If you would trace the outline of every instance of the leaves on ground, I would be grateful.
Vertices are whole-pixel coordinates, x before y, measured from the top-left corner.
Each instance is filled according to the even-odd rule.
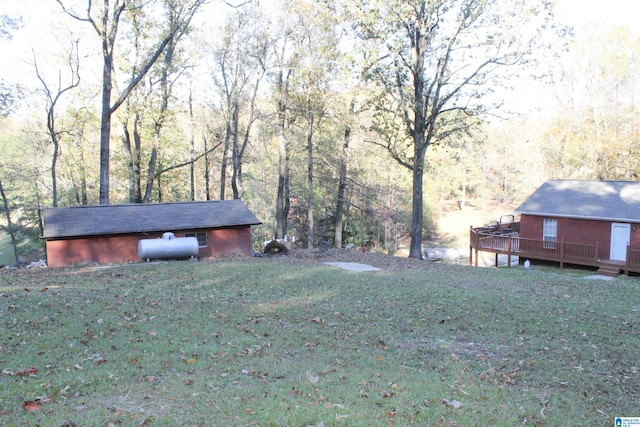
[[[92,421],[106,408],[116,408],[101,425],[145,425],[170,417],[185,425],[211,425],[211,413],[221,425],[235,425],[239,413],[247,425],[322,425],[317,420],[330,419],[331,425],[473,425],[477,423],[527,425],[556,424],[561,416],[584,414],[595,425],[605,421],[605,415],[633,409],[630,401],[619,396],[637,393],[638,375],[635,334],[638,300],[635,279],[617,279],[616,288],[630,297],[611,305],[610,292],[590,282],[581,282],[576,273],[531,271],[524,275],[516,269],[469,269],[370,254],[328,253],[292,255],[286,259],[213,260],[196,264],[139,265],[100,270],[56,269],[0,275],[4,308],[0,309],[0,357],[4,366],[0,396],[1,402],[15,402],[0,412],[9,425],[19,425],[18,417],[34,411],[49,427],[62,408],[74,408]],[[321,262],[331,259],[368,263],[384,270],[366,275],[324,268]],[[37,292],[33,283],[47,283],[47,291]],[[46,393],[56,398],[46,403],[36,397]]]
[[[459,409],[463,407],[462,403],[456,400],[450,400],[446,398],[442,398],[443,403],[447,405],[456,409]]]
[[[22,407],[25,411],[29,412],[33,412],[41,410],[40,409],[40,405],[33,401],[25,401],[24,403],[23,401]]]

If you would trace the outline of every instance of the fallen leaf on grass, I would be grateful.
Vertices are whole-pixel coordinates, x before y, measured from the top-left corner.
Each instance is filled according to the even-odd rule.
[[[121,409],[116,406],[112,405],[111,405],[107,407],[108,410],[112,412],[114,416],[124,416],[128,415],[128,412],[125,410]]]
[[[322,324],[320,325],[325,325],[326,323],[327,322],[323,319],[320,319],[322,318],[315,316],[312,320],[312,322]]]
[[[101,356],[100,356],[95,359],[94,359],[93,363],[96,365],[100,365],[108,362],[107,359],[106,359]]]
[[[36,403],[32,401],[26,401],[24,402],[23,402],[22,406],[25,411],[32,412],[40,410],[40,406]]]
[[[308,370],[306,373],[306,376],[309,382],[314,384],[318,382],[319,380],[319,376],[312,375]]]
[[[38,372],[38,368],[34,367],[27,367],[16,372],[15,375],[22,376],[30,376],[34,375]]]
[[[458,409],[462,407],[463,406],[462,403],[456,400],[449,400],[445,398],[442,399],[443,403],[456,409]]]
[[[542,405],[545,405],[546,403],[547,392],[541,391],[537,393],[536,396],[539,400]]]
[[[288,392],[288,394],[291,396],[296,396],[304,394],[301,391],[297,390],[293,387]]]

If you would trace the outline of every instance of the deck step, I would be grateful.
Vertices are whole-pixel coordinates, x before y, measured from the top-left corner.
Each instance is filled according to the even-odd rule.
[[[616,277],[621,274],[621,267],[620,265],[612,264],[601,264],[597,272],[598,274],[610,277]]]

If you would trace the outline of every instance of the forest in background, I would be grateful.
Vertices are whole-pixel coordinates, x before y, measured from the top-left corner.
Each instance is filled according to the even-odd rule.
[[[390,2],[279,1],[274,4],[251,1],[235,5],[189,0],[113,0],[105,14],[101,2],[50,0],[49,28],[40,44],[31,44],[24,63],[9,64],[21,78],[0,80],[0,185],[4,213],[0,225],[20,242],[36,242],[41,230],[39,208],[105,203],[105,113],[109,119],[106,203],[140,203],[241,198],[264,224],[254,230],[256,246],[274,237],[295,236],[303,248],[326,243],[342,248],[349,243],[393,254],[415,233],[415,170],[421,167],[415,141],[420,122],[416,117],[416,90],[430,85],[458,88],[433,116],[424,115],[425,133],[435,135],[425,146],[421,197],[425,204],[418,233],[427,240],[437,233],[436,221],[446,210],[500,205],[513,208],[548,178],[636,180],[640,169],[638,100],[640,69],[640,34],[627,27],[566,28],[553,21],[550,2],[540,2],[535,10],[530,2],[459,0],[401,2],[417,8],[403,8]],[[495,66],[465,84],[455,83],[456,73],[475,64],[477,48],[497,47],[514,46],[513,57],[491,57]],[[0,34],[4,46],[22,42],[30,16],[2,14]],[[455,38],[437,33],[438,26],[470,31],[444,54],[466,51],[445,71],[439,49]],[[540,26],[514,31],[516,10],[545,18]],[[421,23],[426,25],[424,70],[416,74],[415,61]],[[424,95],[423,111],[432,111],[442,93]],[[224,17],[210,18],[223,7]],[[111,96],[105,103],[105,87]]]

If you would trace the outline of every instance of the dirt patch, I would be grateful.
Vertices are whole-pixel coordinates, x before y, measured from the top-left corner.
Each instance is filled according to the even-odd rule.
[[[503,215],[509,214],[513,212],[514,206],[504,205],[496,205],[484,208],[473,206],[466,206],[464,210],[453,209],[443,212],[442,217],[437,221],[438,229],[435,239],[431,239],[424,244],[429,247],[447,247],[464,248],[468,247],[469,241],[469,230],[470,226],[476,227],[488,224],[497,220]]]

